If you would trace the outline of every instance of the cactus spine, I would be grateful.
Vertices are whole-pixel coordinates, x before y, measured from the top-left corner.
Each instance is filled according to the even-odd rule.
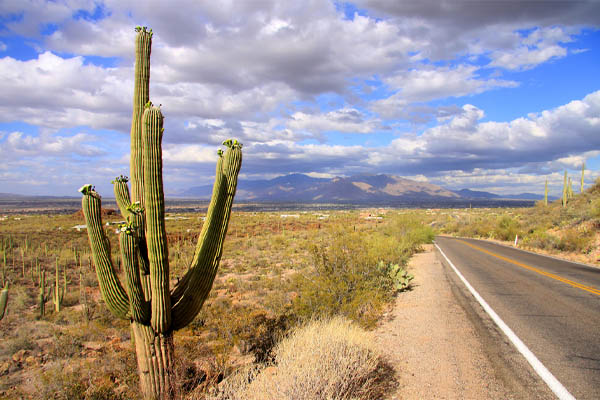
[[[127,177],[121,176],[113,180],[115,196],[120,210],[127,222],[121,228],[119,236],[120,253],[126,281],[124,287],[116,274],[110,255],[109,242],[103,229],[101,218],[101,198],[92,185],[85,185],[79,190],[83,193],[82,206],[87,226],[90,245],[102,296],[109,310],[117,317],[130,320],[136,351],[142,396],[146,399],[170,399],[175,398],[173,360],[173,331],[183,328],[192,321],[200,310],[211,289],[221,256],[242,160],[241,143],[229,140],[223,143],[227,148],[226,152],[219,151],[212,197],[191,265],[182,279],[171,290],[169,282],[169,270],[162,171],[162,156],[163,116],[161,110],[149,102],[150,55],[152,31],[137,26],[134,101],[131,131],[131,196]]]
[[[0,320],[2,320],[5,314],[6,308],[7,310],[8,296],[8,282],[6,282],[3,288],[0,292]]]

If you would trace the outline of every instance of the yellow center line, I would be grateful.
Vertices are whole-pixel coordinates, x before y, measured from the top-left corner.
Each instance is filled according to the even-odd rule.
[[[458,241],[472,248],[494,257],[526,269],[548,277],[567,284],[577,288],[594,294],[600,296],[600,290],[594,287],[585,285],[542,270],[517,261],[494,253],[485,249],[462,240],[458,239]]]

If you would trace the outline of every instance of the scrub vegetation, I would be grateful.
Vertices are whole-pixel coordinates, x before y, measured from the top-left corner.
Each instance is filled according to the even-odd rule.
[[[176,382],[181,398],[201,399],[207,396],[224,396],[224,390],[243,371],[254,370],[260,386],[268,379],[281,379],[291,372],[278,372],[282,361],[277,349],[283,338],[297,337],[316,318],[326,327],[330,320],[348,330],[348,346],[355,348],[351,333],[373,327],[401,286],[399,280],[410,256],[434,237],[425,211],[390,210],[301,212],[296,214],[237,212],[233,209],[220,267],[204,307],[191,323],[174,333]],[[114,318],[104,304],[95,274],[85,228],[79,230],[73,227],[83,223],[82,213],[71,215],[11,215],[0,218],[0,284],[8,283],[7,309],[0,323],[0,397],[10,399],[140,399],[136,360],[128,321]],[[185,275],[191,262],[205,214],[183,214],[167,214],[165,218],[172,287]],[[122,218],[110,210],[102,210],[105,232],[117,274],[125,282],[126,269],[119,261],[118,230]],[[358,356],[374,358],[373,364],[355,366],[368,369],[354,373],[373,383],[373,394],[381,389],[376,377],[389,374],[378,354],[357,348]],[[348,398],[367,398],[350,386]],[[56,292],[61,300],[59,309],[50,301]],[[43,302],[40,296],[44,284]]]
[[[600,264],[599,246],[600,242],[600,180],[580,193],[567,195],[568,201],[559,200],[546,204],[541,200],[533,208],[513,209],[484,209],[450,210],[440,213],[436,223],[440,233],[469,237],[514,242],[518,235],[517,245],[535,251],[556,254],[578,261],[594,264]]]

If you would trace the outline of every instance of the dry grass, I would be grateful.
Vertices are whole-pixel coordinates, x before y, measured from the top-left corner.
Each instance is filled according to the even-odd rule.
[[[371,334],[343,317],[338,316],[331,319],[314,320],[307,324],[293,329],[289,335],[275,347],[275,363],[258,371],[246,371],[234,377],[223,385],[223,392],[213,399],[282,400],[322,400],[376,399],[381,397],[386,385],[390,383],[382,357],[377,351]]]

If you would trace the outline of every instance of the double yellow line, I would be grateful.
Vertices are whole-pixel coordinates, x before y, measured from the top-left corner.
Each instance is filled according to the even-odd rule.
[[[458,241],[472,248],[494,257],[518,266],[525,269],[529,270],[567,284],[577,288],[594,294],[600,296],[600,291],[594,287],[588,286],[582,284],[562,277],[542,270],[503,256],[499,255],[475,245],[474,245],[463,240],[458,239]]]

